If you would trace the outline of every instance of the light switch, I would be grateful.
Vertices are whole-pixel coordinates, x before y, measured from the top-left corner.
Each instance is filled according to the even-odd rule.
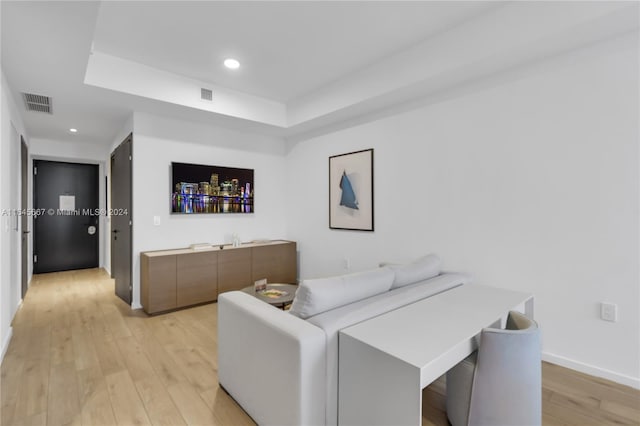
[[[160,216],[154,216],[153,218],[153,222],[154,226],[160,226],[161,222],[161,220]]]

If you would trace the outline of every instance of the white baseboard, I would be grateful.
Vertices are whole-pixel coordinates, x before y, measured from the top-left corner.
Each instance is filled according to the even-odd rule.
[[[132,303],[131,308],[135,310],[136,309],[141,309],[144,307],[139,303]]]
[[[605,369],[577,361],[561,356],[546,352],[542,352],[542,359],[547,362],[565,367],[590,375],[602,378],[640,390],[640,378],[625,375]]]
[[[0,363],[2,362],[6,353],[12,337],[12,327],[9,327],[7,335],[5,339],[2,343],[2,349],[0,357]]]

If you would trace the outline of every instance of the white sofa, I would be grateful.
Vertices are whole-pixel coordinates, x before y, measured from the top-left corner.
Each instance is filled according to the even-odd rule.
[[[440,261],[433,254],[407,265],[382,267],[372,271],[330,278],[303,281],[298,289],[290,312],[282,311],[243,292],[228,292],[220,295],[218,301],[218,382],[259,425],[337,425],[338,395],[338,334],[339,330],[468,282],[468,276],[455,273],[440,273]]]

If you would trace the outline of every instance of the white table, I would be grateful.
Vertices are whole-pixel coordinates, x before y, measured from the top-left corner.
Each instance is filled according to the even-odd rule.
[[[417,302],[342,330],[339,336],[339,425],[420,425],[422,418],[422,390],[477,348],[476,338],[484,327],[492,327],[504,322],[509,310],[523,310],[528,317],[533,318],[533,298],[531,294],[475,284],[467,284]]]

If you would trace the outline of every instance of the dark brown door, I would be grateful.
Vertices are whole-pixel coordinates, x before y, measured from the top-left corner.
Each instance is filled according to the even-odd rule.
[[[115,294],[130,305],[132,297],[132,165],[132,135],[129,135],[114,151],[111,156],[111,272],[115,282]]]
[[[45,212],[34,219],[34,273],[41,273],[99,267],[99,215],[97,214],[99,206],[99,172],[98,165],[36,160],[34,164],[34,207],[40,212]]]
[[[21,296],[24,299],[28,286],[28,260],[29,226],[29,218],[25,213],[21,217],[22,242],[21,251]],[[21,207],[24,213],[28,208],[28,149],[24,140],[21,136]]]

